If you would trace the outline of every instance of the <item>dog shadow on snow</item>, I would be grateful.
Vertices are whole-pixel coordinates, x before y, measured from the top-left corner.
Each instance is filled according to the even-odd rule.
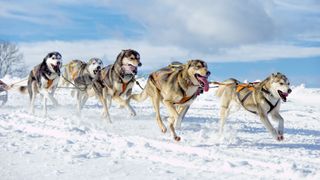
[[[301,139],[301,142],[289,142],[283,141],[285,142],[266,143],[262,143],[260,142],[256,143],[252,143],[252,146],[255,146],[261,148],[283,148],[296,149],[315,150],[319,150],[320,148],[320,131],[307,129],[297,128],[285,128],[285,132],[284,133],[286,139],[286,135],[290,135],[289,139],[295,138],[295,136],[312,136],[317,141],[313,144],[304,142],[304,139]],[[253,137],[255,134],[262,133],[267,133],[266,129],[263,127],[259,128],[246,126],[244,129],[238,131],[248,133],[251,133]]]
[[[248,140],[248,141],[244,139],[239,142],[235,144],[229,144],[228,147],[237,147],[241,146],[241,142],[245,143],[246,146],[248,146],[248,143],[255,147],[262,148],[284,148],[295,149],[316,150],[320,150],[320,131],[300,128],[285,128],[285,135],[290,135],[290,139],[296,136],[300,136],[301,142],[285,142],[287,141],[280,142],[274,141],[274,143],[267,143],[271,141],[265,143],[261,142],[256,142]],[[200,117],[188,116],[183,120],[181,130],[186,131],[199,132],[204,128],[210,125],[211,127],[216,125],[218,128],[219,122],[219,118],[208,117],[206,118]],[[236,129],[240,133],[250,133],[253,137],[257,134],[261,133],[265,133],[269,138],[269,134],[266,129],[262,126],[261,128],[253,127],[249,125],[245,125],[243,129]],[[313,143],[309,143],[304,141],[303,136],[309,137],[312,136],[315,141]],[[207,145],[202,144],[197,146],[211,147],[209,146],[217,146],[215,145],[211,145],[207,144]],[[232,124],[237,122],[228,121],[228,124],[232,126]],[[214,131],[214,129],[211,130]]]

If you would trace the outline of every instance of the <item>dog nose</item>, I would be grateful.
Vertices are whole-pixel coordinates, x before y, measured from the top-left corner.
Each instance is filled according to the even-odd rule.
[[[57,65],[60,66],[61,64],[60,60],[59,62],[58,60]]]
[[[101,70],[101,66],[99,66],[98,65],[97,70]]]
[[[140,66],[138,67],[142,66],[142,63],[139,62],[138,66]]]
[[[288,93],[291,93],[293,91],[290,89],[288,89]]]
[[[211,72],[209,71],[207,71],[206,76],[210,76]]]

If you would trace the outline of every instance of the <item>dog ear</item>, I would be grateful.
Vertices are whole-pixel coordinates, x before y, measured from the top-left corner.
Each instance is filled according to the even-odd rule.
[[[42,63],[46,63],[46,59],[48,59],[50,57],[51,53],[48,53],[44,58],[42,62]]]
[[[187,67],[188,69],[191,65],[193,61],[194,60],[189,60],[187,63]]]
[[[116,62],[121,62],[121,60],[122,60],[126,52],[126,50],[122,50],[121,53],[119,53],[116,59]],[[123,63],[121,63],[121,64],[122,64]]]

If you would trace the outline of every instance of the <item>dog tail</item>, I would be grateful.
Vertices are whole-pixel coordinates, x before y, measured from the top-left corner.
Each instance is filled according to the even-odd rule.
[[[19,92],[23,94],[26,94],[28,89],[28,87],[26,86],[20,86],[19,88]]]
[[[217,97],[221,97],[226,90],[226,89],[231,87],[236,86],[237,83],[239,83],[238,80],[231,78],[227,80],[226,80],[221,83],[217,84],[219,85],[217,90],[216,90],[215,94]]]
[[[60,81],[59,84],[64,87],[69,87],[69,83],[70,82],[66,81],[70,79],[68,75],[69,74],[68,71],[68,65],[70,64],[67,64],[63,67],[65,67],[61,78],[60,77]]]
[[[129,96],[128,101],[130,101],[132,99],[138,102],[140,102],[145,101],[148,97],[148,92],[147,94],[148,88],[148,81],[145,87],[141,93],[139,94],[133,94]]]

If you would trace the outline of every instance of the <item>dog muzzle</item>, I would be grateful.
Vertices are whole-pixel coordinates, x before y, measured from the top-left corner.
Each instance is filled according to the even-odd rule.
[[[62,65],[62,63],[61,62],[57,62],[56,65],[51,64],[52,67],[55,72],[60,76],[61,73],[60,68]]]
[[[129,74],[136,75],[138,71],[138,68],[135,66],[128,64],[129,65],[124,65],[122,66],[122,70],[125,75],[131,75]]]

